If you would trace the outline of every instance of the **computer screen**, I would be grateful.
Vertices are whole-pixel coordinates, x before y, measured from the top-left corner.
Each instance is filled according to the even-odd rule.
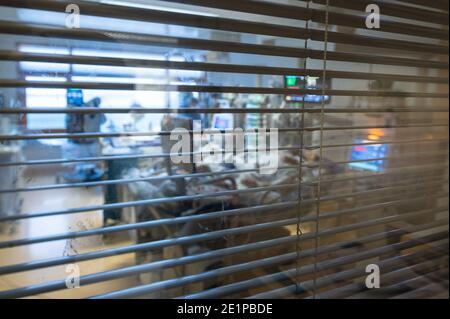
[[[67,98],[67,105],[70,107],[80,107],[83,105],[84,101],[83,91],[80,89],[68,89],[67,92],[66,96]]]
[[[318,77],[291,76],[285,76],[285,87],[289,89],[305,89],[318,90],[323,87],[323,82],[322,78]],[[286,95],[286,100],[290,102],[297,102],[304,101],[308,103],[320,103],[324,102],[329,103],[330,101],[330,96],[326,95],[325,96],[317,95]],[[327,79],[325,82],[325,88],[327,89],[331,87],[331,80]]]
[[[350,163],[349,166],[354,169],[358,169],[370,171],[379,172],[384,171],[385,167],[385,160],[381,160],[381,158],[386,158],[389,148],[387,144],[371,144],[369,145],[357,145],[353,146],[351,154],[351,161],[355,161],[354,163]],[[354,144],[358,144],[369,143],[374,142],[370,140],[356,139],[358,140],[354,140]],[[372,159],[377,159],[379,160],[369,161]]]

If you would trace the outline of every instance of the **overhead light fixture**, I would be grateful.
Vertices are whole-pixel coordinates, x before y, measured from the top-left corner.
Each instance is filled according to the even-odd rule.
[[[65,82],[68,80],[64,77],[59,77],[41,76],[26,76],[25,79],[27,81],[47,82]]]
[[[131,7],[136,8],[156,10],[168,12],[180,13],[196,15],[199,16],[218,17],[218,15],[211,13],[201,12],[190,10],[180,9],[168,7],[161,6],[136,3],[126,1],[106,0],[101,0],[100,2],[104,4],[108,4],[113,5]]]
[[[368,140],[372,141],[376,141],[380,140],[380,137],[376,135],[369,135],[368,138]]]

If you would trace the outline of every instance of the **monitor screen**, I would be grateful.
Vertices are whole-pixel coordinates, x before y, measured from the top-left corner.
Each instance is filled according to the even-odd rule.
[[[370,145],[357,145],[353,146],[351,154],[351,161],[362,161],[360,162],[350,163],[349,166],[354,169],[358,169],[371,171],[378,172],[384,171],[385,167],[385,160],[365,161],[368,160],[375,159],[386,158],[388,151],[388,144],[372,144]],[[359,139],[354,141],[355,144],[369,143],[374,141],[366,140]]]
[[[291,76],[285,76],[285,87],[289,89],[305,89],[317,90],[322,88],[323,84],[322,78],[318,77]],[[286,95],[286,100],[290,102],[299,102],[304,101],[308,103],[320,103],[324,102],[329,103],[330,101],[330,96],[312,95]],[[331,80],[327,79],[325,82],[325,88],[327,89],[331,87]]]
[[[68,89],[67,92],[66,96],[67,98],[67,105],[70,107],[79,107],[83,106],[84,103],[83,92],[81,89]]]
[[[215,114],[213,118],[212,124],[212,128],[219,129],[228,129],[233,128],[234,120],[233,115],[231,114]]]

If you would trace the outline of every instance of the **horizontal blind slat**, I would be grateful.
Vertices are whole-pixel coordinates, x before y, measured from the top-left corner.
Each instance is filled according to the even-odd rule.
[[[151,21],[155,23],[164,23],[194,27],[214,29],[225,31],[229,31],[269,35],[279,37],[284,37],[300,39],[311,39],[317,41],[323,41],[325,34],[323,30],[315,30],[272,24],[251,22],[233,19],[200,16],[196,15],[129,7],[125,6],[88,3],[84,1],[73,1],[73,4],[83,8],[83,14],[110,18],[127,19],[138,21]],[[373,37],[356,35],[352,35],[336,32],[332,32],[327,35],[330,42],[334,42],[366,46],[374,46],[388,48],[405,51],[431,52],[441,54],[448,54],[448,47],[430,44],[425,44],[409,41],[384,39]],[[4,1],[1,5],[6,6],[17,7],[41,10],[49,10],[64,13],[67,3],[63,1],[38,0],[31,2],[23,0],[18,1]],[[420,16],[424,16],[422,12]]]
[[[293,279],[297,275],[304,275],[311,274],[313,271],[309,265],[301,267],[299,271],[292,269],[292,270],[256,278],[256,280],[250,280],[239,282],[235,284],[226,285],[218,288],[211,289],[206,291],[177,298],[178,299],[214,299],[224,297],[244,291],[248,289],[254,288],[272,283],[278,283],[282,281]],[[336,294],[330,292],[316,295],[316,299],[336,299]],[[428,263],[421,263],[411,267],[406,267],[410,273],[411,269],[416,269],[422,266],[421,270],[430,264]],[[354,292],[363,289],[360,284],[355,284],[351,286],[346,286],[348,290],[353,289]],[[340,258],[333,266],[335,267],[339,265],[346,265]],[[324,269],[326,267],[326,263],[320,263],[320,269]],[[391,273],[387,273],[382,277],[387,277]],[[342,294],[338,296],[342,299]],[[332,291],[340,290],[339,288]]]
[[[320,50],[305,49],[290,47],[275,46],[256,44],[248,44],[225,41],[208,40],[200,39],[165,36],[150,35],[131,33],[90,29],[66,29],[51,27],[0,22],[0,33],[19,35],[30,35],[44,37],[53,37],[67,39],[87,40],[107,42],[154,45],[169,47],[243,53],[272,56],[280,56],[296,58],[309,58],[322,60],[324,53]],[[448,63],[435,61],[405,58],[399,58],[384,56],[378,56],[366,54],[341,53],[337,52],[329,52],[328,55],[329,60],[352,62],[395,65],[411,67],[424,67],[442,69],[448,69]]]
[[[135,108],[80,108],[66,108],[35,107],[31,108],[14,108],[0,109],[0,114],[90,114],[121,114],[125,113],[146,114],[191,114],[202,113],[206,114],[215,113],[223,113],[238,114],[247,113],[260,114],[264,113],[271,114],[295,113],[299,114],[304,113],[309,113],[316,114],[322,111],[318,108],[307,108],[303,109],[293,108],[280,109],[264,108],[249,108],[251,109],[237,108],[224,109],[216,108],[208,109],[200,108],[196,109],[190,108]],[[339,113],[429,113],[449,113],[449,107],[432,108],[424,107],[406,107],[402,108],[394,107],[354,108],[340,108],[326,108],[323,112],[332,114]]]
[[[273,211],[277,209],[292,209],[298,204],[298,200],[285,203],[266,205],[261,206],[237,209],[209,213],[186,217],[180,217],[164,219],[160,219],[155,221],[144,222],[110,227],[70,233],[34,238],[29,238],[0,242],[0,249],[58,240],[64,239],[77,238],[110,233],[130,230],[147,229],[190,222],[214,219],[219,217],[234,216],[264,212],[269,211]],[[375,209],[408,202],[403,200],[392,201],[348,209],[331,213],[323,214],[320,218],[326,219],[356,212],[363,212],[371,209]],[[411,186],[394,186],[390,185],[383,188],[356,193],[326,197],[320,200],[324,201],[355,196],[364,196],[382,191],[387,192],[395,190],[410,190]],[[439,185],[440,183],[433,182],[427,181],[422,181],[422,187],[433,185]],[[316,202],[316,199],[304,199],[305,204],[312,204]],[[306,219],[305,222],[312,219]]]
[[[0,51],[0,60],[13,61],[22,61],[39,62],[81,64],[103,66],[144,67],[180,70],[187,70],[213,72],[234,73],[260,74],[277,75],[322,76],[322,71],[320,70],[272,67],[225,64],[189,62],[164,61],[121,58],[94,57],[90,57],[70,55],[71,56],[64,55],[42,54],[5,51]],[[449,83],[449,77],[438,77],[410,76],[404,75],[337,71],[327,71],[327,78],[366,79],[382,79],[398,81],[425,83]]]
[[[149,206],[153,206],[171,202],[180,202],[196,200],[207,198],[225,196],[238,195],[242,195],[246,193],[252,193],[263,192],[263,191],[295,189],[299,185],[295,184],[281,184],[283,185],[268,186],[226,191],[193,195],[165,198],[161,198],[124,202],[83,207],[57,211],[41,212],[29,212],[26,214],[5,216],[0,218],[0,222],[51,216],[71,214],[76,214],[86,212],[101,210],[110,210],[120,208],[134,207]],[[316,199],[308,199],[309,202],[332,200],[345,198],[349,197],[364,196],[368,194],[380,192],[388,190],[402,189],[410,187],[417,187],[414,185],[410,185],[405,187],[405,186],[386,188],[381,188],[374,190],[363,191],[359,192],[342,195],[335,195],[323,197]],[[437,184],[443,183],[440,180]]]
[[[42,134],[8,135],[0,135],[0,141],[5,140],[29,140],[52,139],[72,139],[116,137],[142,137],[169,136],[174,133],[170,131],[160,131],[158,132],[125,132],[105,133],[101,132],[81,133],[69,133],[55,134],[57,133]],[[321,131],[319,130],[330,131],[355,130],[380,129],[391,129],[414,128],[437,128],[448,127],[449,123],[427,123],[425,124],[414,124],[392,125],[382,125],[354,126],[319,127],[306,127],[302,129],[277,129],[278,133],[300,132],[304,131],[308,132]],[[203,131],[192,131],[188,130],[179,133],[180,135],[207,134],[215,135],[216,134],[233,134],[233,129],[228,130],[218,130],[213,132]],[[243,130],[242,134],[249,135],[254,135],[260,132],[270,132],[270,129],[257,129],[251,130]]]
[[[377,1],[373,0],[369,1],[363,0],[330,0],[330,6],[355,10],[362,12],[366,12],[366,7],[370,4],[374,4],[379,7],[384,15],[414,20],[427,22],[435,24],[449,25],[448,21],[449,17],[448,13],[434,11],[423,8],[416,8],[380,0]],[[326,4],[326,0],[314,0],[311,2],[323,5]]]
[[[396,1],[401,2],[410,5],[412,4],[424,7],[432,8],[448,12],[449,8],[449,2],[446,0],[438,0],[430,2],[431,1],[423,0],[398,0]]]
[[[0,189],[0,194],[5,193],[36,191],[41,191],[67,188],[90,187],[124,184],[138,182],[157,182],[171,180],[208,177],[239,174],[244,173],[253,173],[258,171],[258,169],[248,169],[246,170],[228,170],[224,171],[203,173],[183,174],[159,177],[149,177],[129,179],[127,178],[113,180],[109,180],[93,182],[69,183],[62,184],[44,185],[12,189]],[[361,179],[380,178],[388,176],[403,176],[407,173],[415,174],[413,175],[421,178],[421,174],[429,174],[444,169],[449,166],[441,165],[430,165],[429,163],[425,166],[413,166],[390,169],[386,172],[373,174],[361,174],[360,176],[327,178],[323,183],[335,183],[353,181]],[[298,169],[298,166],[283,166],[278,168],[278,170],[294,170]],[[307,187],[311,187],[316,185],[316,181],[304,182],[303,185]],[[432,153],[431,156],[442,155],[448,155],[448,151],[442,153]]]
[[[317,23],[325,23],[325,10],[309,9],[298,6],[256,1],[249,0],[245,1],[234,0],[225,2],[223,1],[193,0],[164,0],[167,2],[189,4],[235,11],[240,11],[254,14],[258,14],[293,19],[310,20]],[[437,28],[418,27],[417,25],[408,23],[393,22],[388,20],[382,19],[383,28],[383,32],[389,32],[447,40],[448,38],[445,31]],[[366,28],[366,16],[362,12],[359,17],[353,15],[330,12],[329,17],[329,24],[333,24],[359,28]]]
[[[432,270],[441,266],[430,267],[430,262],[426,261],[412,266],[396,269],[383,275],[384,281],[387,286],[396,280],[405,280],[417,277],[418,273],[425,273],[431,269]],[[354,283],[348,285],[324,292],[322,292],[316,295],[316,299],[341,299],[345,298],[358,299],[358,294],[362,294],[367,299],[367,288],[365,284],[359,283]],[[397,285],[393,286],[381,287],[377,294],[389,296],[395,293],[398,289]],[[442,259],[448,259],[448,256],[440,257],[434,256],[436,257],[431,259],[441,259],[442,262],[446,262]],[[438,263],[439,266],[441,263]]]
[[[0,163],[0,167],[19,166],[46,165],[61,164],[74,163],[117,160],[147,158],[169,158],[174,155],[178,156],[181,155],[185,156],[189,155],[202,154],[198,152],[188,152],[186,153],[168,153],[145,155],[126,155],[114,156],[92,157],[83,158],[63,159],[35,160],[19,162],[10,162]],[[274,149],[269,148],[265,151],[275,150],[280,151],[290,151],[297,152],[303,150],[316,150],[320,148],[342,148],[358,146],[380,145],[397,144],[426,143],[441,143],[448,142],[448,139],[442,138],[428,138],[426,139],[394,140],[390,141],[364,142],[357,143],[339,144],[305,146],[301,149],[297,147],[287,147]],[[238,153],[243,153],[256,152],[259,150],[253,149],[249,149],[247,150],[239,150]]]
[[[217,250],[211,252],[169,260],[160,261],[145,265],[134,266],[82,276],[79,281],[83,286],[91,284],[138,274],[145,272],[167,267],[174,267],[207,259],[218,258],[240,252],[251,251],[255,249],[261,249],[289,243],[295,241],[294,236],[271,240]],[[0,298],[18,298],[57,290],[61,289],[65,289],[65,281],[55,281],[51,282],[0,292]],[[372,242],[381,239],[394,237],[404,231],[395,230],[387,233],[381,233],[358,239],[359,242]],[[319,254],[339,250],[352,243],[351,241],[325,246],[321,246]],[[443,221],[427,224],[425,229],[424,225],[407,228],[409,232],[414,232],[426,229],[431,229],[435,226],[442,225]],[[307,257],[313,255],[313,250],[302,251],[302,257]]]
[[[130,90],[151,91],[174,92],[230,93],[274,94],[297,95],[322,95],[324,91],[313,89],[300,89],[280,88],[258,87],[215,86],[211,85],[206,86],[200,85],[165,85],[143,84],[110,83],[74,82],[58,82],[8,80],[0,79],[0,87],[11,88],[72,88],[102,90]],[[379,97],[404,97],[431,98],[444,99],[450,96],[446,93],[429,93],[407,92],[377,91],[334,90],[324,90],[325,95],[336,96],[356,96]]]
[[[142,244],[138,244],[117,248],[104,250],[81,254],[31,262],[5,266],[0,267],[0,274],[2,275],[56,266],[70,263],[79,262],[135,252],[141,251],[145,251],[175,245],[181,245],[196,242],[220,238],[225,235],[243,234],[248,232],[265,230],[279,226],[295,225],[298,219],[294,218],[292,219],[228,229],[190,236],[156,241]],[[328,236],[362,228],[370,227],[382,224],[389,221],[403,220],[407,214],[403,214],[374,220],[370,220],[365,222],[327,229],[320,232],[319,236]],[[412,218],[422,215],[424,211],[411,213],[408,216]],[[425,212],[428,214],[441,211],[446,209],[428,210]],[[311,234],[303,237],[315,239],[316,235]]]
[[[355,269],[347,270],[325,277],[317,278],[317,282],[311,281],[304,282],[301,286],[305,292],[306,292],[314,287],[325,287],[333,284],[338,281],[353,279],[367,275],[364,269],[360,269]],[[423,249],[422,254],[419,252],[397,257],[390,258],[379,262],[378,266],[385,271],[389,269],[392,270],[400,268],[404,263],[403,259],[409,259],[408,257],[423,256],[425,251],[425,256],[433,255]],[[284,288],[251,296],[250,299],[276,299],[288,296],[296,293],[297,287],[295,284]],[[413,246],[426,243],[430,243],[445,239],[445,233],[441,233],[440,235],[432,235],[422,242],[418,243],[414,241],[412,242]],[[410,245],[403,245],[407,247]]]
[[[93,299],[97,299],[128,298],[140,296],[149,293],[175,287],[200,280],[206,280],[210,278],[214,278],[220,275],[227,275],[234,272],[255,268],[254,264],[258,264],[258,267],[263,267],[267,264],[270,265],[275,258],[279,264],[286,260],[282,260],[278,255],[276,258],[271,257],[253,262],[249,262],[244,264],[240,264],[219,269],[209,272],[187,277],[183,277],[152,284],[145,285],[105,294],[98,296],[94,296]],[[390,252],[395,249],[405,249],[417,246],[418,245],[417,241],[408,241],[406,242],[385,247],[384,250]],[[448,231],[424,237],[423,238],[421,244],[425,242],[431,242],[444,239],[448,235]],[[261,298],[260,295],[252,296],[253,299]],[[360,269],[357,273],[361,273]],[[352,255],[356,257],[358,255]],[[365,269],[362,272],[365,273]]]

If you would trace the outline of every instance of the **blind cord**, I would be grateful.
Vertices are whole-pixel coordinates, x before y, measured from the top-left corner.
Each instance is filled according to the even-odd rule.
[[[327,0],[326,3],[325,24],[323,65],[322,92],[321,111],[320,116],[320,148],[318,174],[317,191],[316,214],[316,221],[315,234],[316,232],[314,247],[315,252],[314,255],[314,267],[313,290],[313,298],[316,299],[317,292],[316,290],[317,282],[318,260],[319,238],[317,235],[320,230],[320,214],[321,204],[320,200],[321,196],[321,186],[323,163],[323,148],[324,130],[325,108],[325,102],[327,67],[328,36],[329,28],[329,6],[330,0]]]
[[[303,129],[305,126],[305,95],[303,95],[302,100],[300,127],[299,160],[298,177],[298,201],[297,222],[296,236],[297,234],[296,248],[297,255],[296,262],[296,275],[295,279],[296,287],[296,294],[300,293],[305,290],[301,286],[300,280],[299,278],[301,269],[300,258],[301,248],[300,246],[301,238],[303,234],[301,228],[302,217],[301,215],[303,195],[302,190],[303,165],[304,163],[303,153],[305,143],[304,142],[304,138],[305,132]],[[308,57],[303,58],[303,70],[307,70]],[[304,49],[307,50],[309,45],[310,35],[305,39]],[[310,18],[306,22],[305,27],[306,31],[309,31]],[[310,7],[310,1],[307,1],[306,8],[309,9]],[[306,84],[306,76],[304,80]]]

